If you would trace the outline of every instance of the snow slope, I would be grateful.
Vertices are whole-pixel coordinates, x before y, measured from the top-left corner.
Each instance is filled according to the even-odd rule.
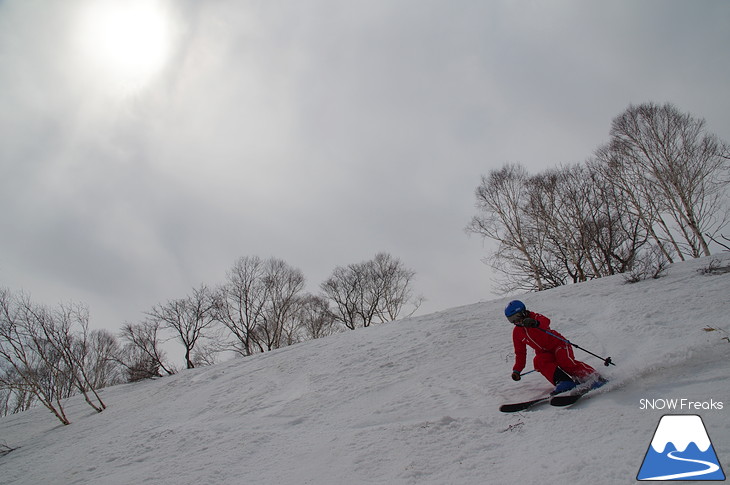
[[[511,328],[502,313],[507,297],[318,340],[161,379],[106,389],[102,394],[110,408],[98,415],[77,397],[67,404],[71,425],[63,428],[43,407],[0,419],[0,442],[18,448],[0,459],[0,482],[18,484],[338,484],[436,484],[633,483],[662,414],[701,414],[721,464],[730,471],[730,386],[728,382],[730,343],[722,339],[727,333],[702,331],[708,325],[730,330],[730,273],[703,276],[696,270],[709,266],[708,258],[672,265],[666,277],[629,285],[619,276],[522,296],[528,307],[552,318],[552,326],[574,342],[602,356],[611,356],[617,365],[606,369],[601,361],[578,350],[575,356],[601,369],[611,380],[607,390],[564,410],[547,406],[512,415],[497,412],[500,404],[539,396],[551,387],[535,372],[514,383],[509,377],[512,365]],[[675,399],[700,403],[723,402],[723,409],[643,410],[645,400]],[[730,254],[722,253],[723,264],[730,265]]]

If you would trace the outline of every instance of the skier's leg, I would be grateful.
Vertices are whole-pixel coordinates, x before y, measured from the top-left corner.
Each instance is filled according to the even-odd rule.
[[[577,380],[582,381],[586,379],[590,376],[596,373],[595,369],[589,365],[576,359],[571,346],[556,348],[555,355],[555,359],[558,367]]]
[[[541,373],[551,384],[555,384],[554,378],[557,367],[553,354],[548,352],[536,352],[533,362],[535,370]]]

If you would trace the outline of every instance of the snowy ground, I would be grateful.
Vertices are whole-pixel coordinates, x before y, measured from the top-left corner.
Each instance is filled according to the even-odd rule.
[[[480,303],[377,327],[347,333],[156,380],[106,389],[102,394],[110,408],[97,415],[81,399],[73,398],[67,407],[72,424],[64,427],[42,408],[0,419],[0,444],[18,448],[0,459],[0,482],[23,484],[335,484],[440,484],[633,483],[658,423],[663,414],[700,414],[726,474],[730,471],[730,387],[728,383],[730,343],[722,338],[728,333],[702,331],[707,325],[730,331],[730,273],[703,276],[696,269],[709,266],[709,258],[671,266],[667,277],[629,285],[619,276],[522,296],[528,307],[552,318],[552,326],[574,342],[598,354],[612,357],[617,365],[608,369],[597,359],[577,350],[576,356],[602,370],[611,380],[608,390],[565,409],[546,406],[511,416],[497,411],[500,404],[539,396],[551,386],[536,372],[515,383],[509,377],[512,364],[511,329],[502,312],[508,298]],[[641,410],[642,398],[723,402],[723,410]],[[715,256],[730,265],[730,253]]]

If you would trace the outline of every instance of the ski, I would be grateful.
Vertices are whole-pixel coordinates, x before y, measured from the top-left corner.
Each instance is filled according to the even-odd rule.
[[[546,396],[537,399],[518,403],[504,404],[500,406],[499,411],[507,413],[512,413],[521,411],[526,410],[538,404],[550,401],[550,396]]]
[[[562,407],[569,406],[576,403],[579,399],[585,395],[587,391],[582,393],[570,395],[561,395],[555,396],[550,399],[550,404],[553,406]]]
[[[561,407],[569,406],[576,403],[581,397],[590,392],[598,389],[604,385],[607,381],[602,379],[599,383],[594,383],[588,387],[580,387],[576,389],[570,394],[561,393],[556,395],[550,394],[540,398],[528,401],[501,405],[499,409],[501,412],[512,413],[527,410],[538,404],[549,402],[552,406]]]

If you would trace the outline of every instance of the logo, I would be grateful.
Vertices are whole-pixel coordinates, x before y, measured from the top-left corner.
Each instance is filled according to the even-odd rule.
[[[701,417],[697,415],[666,415],[661,418],[637,476],[637,480],[667,481],[672,480],[693,480],[722,481],[726,478],[715,452]]]

